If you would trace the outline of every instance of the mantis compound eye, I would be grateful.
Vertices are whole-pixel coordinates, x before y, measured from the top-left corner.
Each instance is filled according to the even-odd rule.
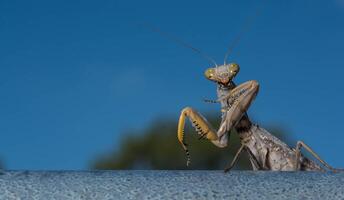
[[[240,69],[239,65],[235,63],[231,63],[230,65],[229,63],[228,70],[229,71],[231,75],[230,76],[231,79],[235,77],[237,73],[238,74],[240,70]]]
[[[210,68],[206,70],[205,73],[205,77],[208,79],[212,79],[214,77],[215,69],[214,68]]]
[[[239,65],[235,63],[231,63],[229,66],[229,71],[232,73],[238,73],[240,69]]]

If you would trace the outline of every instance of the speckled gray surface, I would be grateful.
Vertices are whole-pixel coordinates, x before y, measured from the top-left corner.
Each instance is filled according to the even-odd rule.
[[[87,171],[83,172],[75,171],[6,171],[0,173],[0,199],[40,199],[44,200],[49,199],[344,199],[344,173],[285,172],[271,172],[235,171],[225,174],[221,171]]]

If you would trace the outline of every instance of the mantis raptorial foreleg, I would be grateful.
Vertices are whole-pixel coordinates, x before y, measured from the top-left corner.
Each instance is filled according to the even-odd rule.
[[[248,81],[238,86],[229,92],[230,95],[226,96],[229,106],[221,112],[224,112],[223,119],[218,130],[219,131],[215,131],[204,117],[199,113],[195,110],[189,107],[184,108],[181,113],[179,120],[178,127],[178,139],[185,151],[187,155],[187,166],[190,162],[190,156],[188,151],[187,146],[184,142],[184,130],[185,122],[186,118],[189,118],[201,138],[204,137],[208,139],[215,145],[221,148],[226,147],[228,142],[228,132],[234,128],[234,127],[242,117],[254,99],[258,91],[259,87],[257,81]]]
[[[341,171],[343,170],[341,169],[336,169],[332,167],[328,164],[322,159],[321,159],[319,155],[314,152],[311,148],[302,141],[298,141],[295,148],[296,160],[295,161],[295,170],[300,170],[301,166],[300,166],[301,148],[303,147],[310,153],[321,163],[330,170],[334,172]]]
[[[206,119],[199,113],[195,110],[189,107],[187,107],[182,110],[179,120],[178,127],[178,131],[177,135],[178,139],[186,153],[187,157],[187,167],[190,163],[190,157],[189,152],[187,148],[187,144],[184,141],[184,133],[185,121],[187,117],[189,118],[196,130],[200,137],[205,137],[210,140],[212,141],[216,141],[219,139],[218,138],[214,130]]]

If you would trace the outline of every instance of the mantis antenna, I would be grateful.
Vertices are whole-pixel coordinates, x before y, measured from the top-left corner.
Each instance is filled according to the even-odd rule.
[[[248,31],[252,24],[255,18],[261,13],[262,7],[259,9],[257,9],[254,15],[248,18],[247,18],[245,23],[241,28],[241,30],[234,40],[231,42],[227,51],[224,58],[224,65],[226,65],[226,62],[230,54],[236,45],[237,45],[241,38],[244,33]]]
[[[159,29],[149,24],[145,23],[143,24],[141,24],[152,31],[157,33],[165,37],[166,38],[171,40],[181,45],[194,51],[209,61],[217,67],[217,65],[215,61],[209,56],[198,49],[183,41],[178,38]]]

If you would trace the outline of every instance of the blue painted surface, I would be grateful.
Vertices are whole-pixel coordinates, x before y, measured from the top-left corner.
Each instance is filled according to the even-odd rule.
[[[333,199],[344,199],[344,173],[325,173],[303,172],[271,172],[235,171],[225,174],[221,171],[10,171],[4,172],[0,175],[0,199]]]

